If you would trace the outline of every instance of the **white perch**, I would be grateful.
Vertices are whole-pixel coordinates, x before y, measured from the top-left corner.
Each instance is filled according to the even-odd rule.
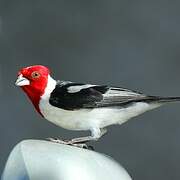
[[[17,145],[12,151],[7,161],[1,180],[132,180],[124,168],[121,166],[111,158],[103,154],[98,153],[94,151],[84,149],[70,146],[66,145],[58,144],[46,141],[36,140],[24,140]]]

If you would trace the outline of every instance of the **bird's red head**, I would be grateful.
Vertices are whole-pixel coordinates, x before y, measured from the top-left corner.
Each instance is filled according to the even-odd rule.
[[[16,85],[21,87],[28,96],[34,105],[37,111],[41,114],[40,110],[39,109],[39,105],[40,97],[44,94],[48,81],[48,77],[50,73],[49,69],[47,67],[40,65],[33,65],[35,66],[31,66],[23,68],[18,72],[18,78],[16,82]]]

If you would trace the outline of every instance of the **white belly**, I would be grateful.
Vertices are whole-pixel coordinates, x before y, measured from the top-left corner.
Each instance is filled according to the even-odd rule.
[[[108,114],[111,110],[106,108],[92,109],[75,110],[73,111],[65,110],[58,108],[55,107],[51,105],[47,102],[44,102],[43,99],[40,103],[40,109],[45,118],[51,122],[57,125],[66,129],[75,130],[88,130],[93,128],[94,127],[102,127],[105,122],[106,121],[111,119]]]
[[[43,98],[40,102],[40,109],[45,118],[51,122],[57,125],[66,129],[75,130],[90,130],[96,127],[98,128],[102,128],[113,124],[121,124],[125,122],[129,119],[133,117],[143,113],[148,110],[155,108],[157,105],[156,106],[150,105],[146,103],[139,102],[127,108],[102,108],[90,109],[76,110],[72,111],[60,109],[50,105],[48,101],[44,99],[43,101]]]

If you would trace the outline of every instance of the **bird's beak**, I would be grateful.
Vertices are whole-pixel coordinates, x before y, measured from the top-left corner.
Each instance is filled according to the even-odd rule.
[[[16,86],[21,86],[30,85],[30,82],[27,78],[23,77],[22,73],[21,75],[19,75],[15,83]]]

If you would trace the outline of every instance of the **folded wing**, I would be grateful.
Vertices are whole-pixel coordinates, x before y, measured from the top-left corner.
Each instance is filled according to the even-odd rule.
[[[156,100],[154,99],[158,97],[151,96],[147,96],[141,93],[122,88],[118,88],[106,86],[92,85],[88,84],[84,84],[69,82],[62,81],[58,83],[57,83],[56,87],[52,93],[51,94],[49,102],[53,106],[67,110],[75,110],[83,108],[90,108],[111,107],[123,107],[134,102],[147,101]]]

